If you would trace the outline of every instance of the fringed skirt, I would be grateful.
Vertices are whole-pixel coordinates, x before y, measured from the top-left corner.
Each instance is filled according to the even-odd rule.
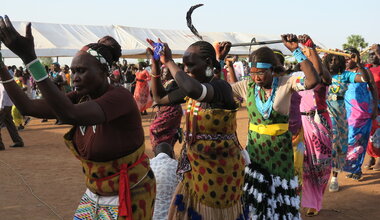
[[[302,219],[299,212],[300,206],[300,197],[297,195],[296,190],[298,186],[298,180],[297,176],[289,180],[289,181],[279,176],[272,175],[266,170],[262,168],[259,164],[253,162],[245,168],[245,174],[246,172],[245,180],[245,184],[243,189],[245,193],[244,195],[245,211],[250,219],[280,219],[293,220]]]

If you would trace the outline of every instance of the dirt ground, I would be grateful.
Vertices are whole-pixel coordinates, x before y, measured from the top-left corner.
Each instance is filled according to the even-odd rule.
[[[0,220],[38,220],[71,219],[81,197],[85,189],[84,180],[79,161],[73,157],[64,144],[62,136],[71,127],[67,125],[56,126],[53,119],[46,123],[41,123],[39,119],[33,119],[26,129],[20,132],[26,147],[18,149],[7,149],[0,152]],[[380,219],[380,172],[364,170],[364,179],[360,182],[345,178],[343,173],[339,175],[340,191],[336,193],[326,191],[322,209],[319,216],[312,218],[316,220],[321,219]],[[248,116],[244,108],[238,112],[238,132],[240,142],[245,144],[246,140]],[[152,118],[152,113],[149,109],[149,115],[143,117],[143,123],[145,131],[147,154],[152,157],[151,146],[149,140],[149,125]],[[2,129],[3,139],[6,146],[12,144],[6,129]],[[177,144],[175,148],[177,155],[181,146]],[[304,220],[308,218],[303,216]]]

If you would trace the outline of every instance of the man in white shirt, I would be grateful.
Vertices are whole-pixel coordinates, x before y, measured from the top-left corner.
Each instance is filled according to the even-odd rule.
[[[154,152],[156,156],[150,160],[150,165],[154,173],[156,180],[156,197],[154,211],[153,220],[166,220],[168,217],[168,210],[175,190],[178,183],[176,172],[178,163],[174,158],[174,154],[172,146],[164,142],[155,147]]]
[[[2,84],[0,82],[0,125],[5,125],[11,137],[14,144],[9,147],[24,147],[24,144],[22,139],[19,135],[15,125],[12,118],[11,111],[13,103],[12,102],[5,90]],[[4,143],[2,142],[1,133],[1,127],[0,130],[0,150],[5,150]]]

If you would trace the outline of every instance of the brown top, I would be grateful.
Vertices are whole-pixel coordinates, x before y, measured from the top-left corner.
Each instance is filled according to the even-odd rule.
[[[127,155],[133,152],[144,143],[144,134],[141,121],[140,113],[132,95],[128,90],[122,87],[118,87],[110,86],[106,93],[94,100],[100,106],[104,113],[106,118],[105,122],[101,124],[90,126],[77,126],[73,139],[73,143],[79,154],[82,158],[98,162],[103,162],[117,159]],[[82,97],[79,97],[75,91],[67,94],[67,95],[76,105]]]

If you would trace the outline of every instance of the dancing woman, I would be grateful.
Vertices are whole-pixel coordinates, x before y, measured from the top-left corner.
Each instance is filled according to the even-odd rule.
[[[94,43],[85,46],[74,56],[71,66],[73,73],[73,81],[76,91],[66,94],[62,93],[49,78],[45,70],[36,57],[30,22],[26,28],[26,37],[22,36],[16,31],[7,17],[0,17],[0,39],[5,45],[23,60],[37,84],[44,98],[37,100],[30,100],[15,82],[3,65],[0,74],[1,81],[14,103],[22,113],[39,118],[58,118],[61,122],[73,125],[72,129],[64,136],[66,145],[81,162],[87,188],[73,219],[152,219],[155,194],[155,179],[149,165],[149,159],[145,154],[144,135],[139,111],[130,92],[123,88],[109,85],[107,80],[108,70],[113,61],[117,61],[121,55],[121,46],[111,37],[107,36]]]
[[[345,177],[359,180],[362,178],[362,169],[361,169],[367,149],[370,133],[372,126],[372,118],[376,118],[377,112],[378,96],[376,86],[365,83],[352,83],[348,85],[348,89],[345,94],[345,104],[348,122],[348,144],[346,162],[343,168],[344,171],[350,173]],[[353,72],[358,72],[358,67],[356,57],[360,57],[359,51],[354,48],[349,48],[348,51],[353,54],[353,58],[346,59],[346,70]],[[373,75],[369,72],[370,79],[373,79]]]
[[[303,129],[305,148],[303,168],[303,173],[302,196],[301,203],[302,207],[308,208],[306,216],[314,216],[318,214],[322,207],[322,201],[324,192],[328,183],[331,171],[332,149],[331,136],[331,121],[327,110],[326,97],[327,91],[332,79],[330,73],[323,66],[322,62],[317,53],[312,39],[307,34],[299,37],[304,44],[304,53],[313,64],[321,78],[321,83],[313,89],[300,91],[294,94],[300,96],[300,103],[301,121]]]
[[[332,83],[329,88],[327,102],[328,110],[332,123],[332,130],[333,136],[332,151],[333,163],[332,161],[333,175],[330,182],[329,189],[330,192],[335,192],[339,190],[339,186],[337,178],[338,174],[343,168],[346,162],[346,158],[348,143],[348,124],[346,118],[346,113],[344,100],[344,96],[347,90],[349,83],[364,82],[371,82],[369,75],[360,62],[360,57],[356,56],[352,56],[356,61],[358,69],[358,73],[346,71],[346,59],[342,56],[332,54],[328,54],[323,60],[323,64],[325,65],[332,76]],[[368,84],[372,86],[372,83]]]
[[[290,34],[281,36],[285,46],[292,52],[299,63],[301,69],[304,73],[306,77],[288,76],[278,76],[284,70],[275,57],[273,52],[270,48],[266,47],[259,48],[250,55],[251,75],[251,80],[247,80],[241,81],[232,85],[235,95],[245,99],[250,120],[248,136],[247,148],[251,162],[246,168],[243,200],[245,211],[248,212],[249,218],[258,219],[280,219],[284,218],[289,219],[300,219],[299,207],[299,197],[296,193],[298,182],[294,174],[294,169],[292,143],[292,136],[288,129],[290,100],[293,92],[313,88],[319,83],[319,77],[312,64],[304,55],[298,46],[298,38],[294,35]]]
[[[174,80],[168,68],[164,66],[161,69],[161,75],[152,75],[152,90],[153,98],[158,107],[158,111],[156,113],[153,121],[150,126],[150,138],[153,150],[159,143],[165,142],[169,144],[173,149],[176,142],[180,137],[180,126],[183,113],[181,105],[184,101],[184,99],[179,101],[178,103],[172,103],[169,105],[165,105],[161,104],[160,97],[158,97],[158,91],[163,91],[169,93],[178,89],[179,89],[177,84]]]
[[[181,154],[178,173],[183,177],[176,190],[169,212],[169,219],[239,219],[243,218],[243,214],[241,200],[244,175],[244,162],[236,135],[236,118],[237,106],[234,100],[231,87],[226,81],[215,78],[213,68],[220,69],[220,65],[216,58],[215,50],[210,43],[203,41],[198,41],[189,46],[183,55],[183,62],[185,66],[184,72],[173,62],[170,48],[165,44],[161,62],[169,69],[180,89],[167,93],[159,88],[157,83],[151,84],[155,99],[160,99],[161,104],[170,103],[175,103],[187,96],[186,128],[185,141]],[[159,63],[152,61],[152,74],[159,75]],[[230,42],[227,47],[230,48]]]

